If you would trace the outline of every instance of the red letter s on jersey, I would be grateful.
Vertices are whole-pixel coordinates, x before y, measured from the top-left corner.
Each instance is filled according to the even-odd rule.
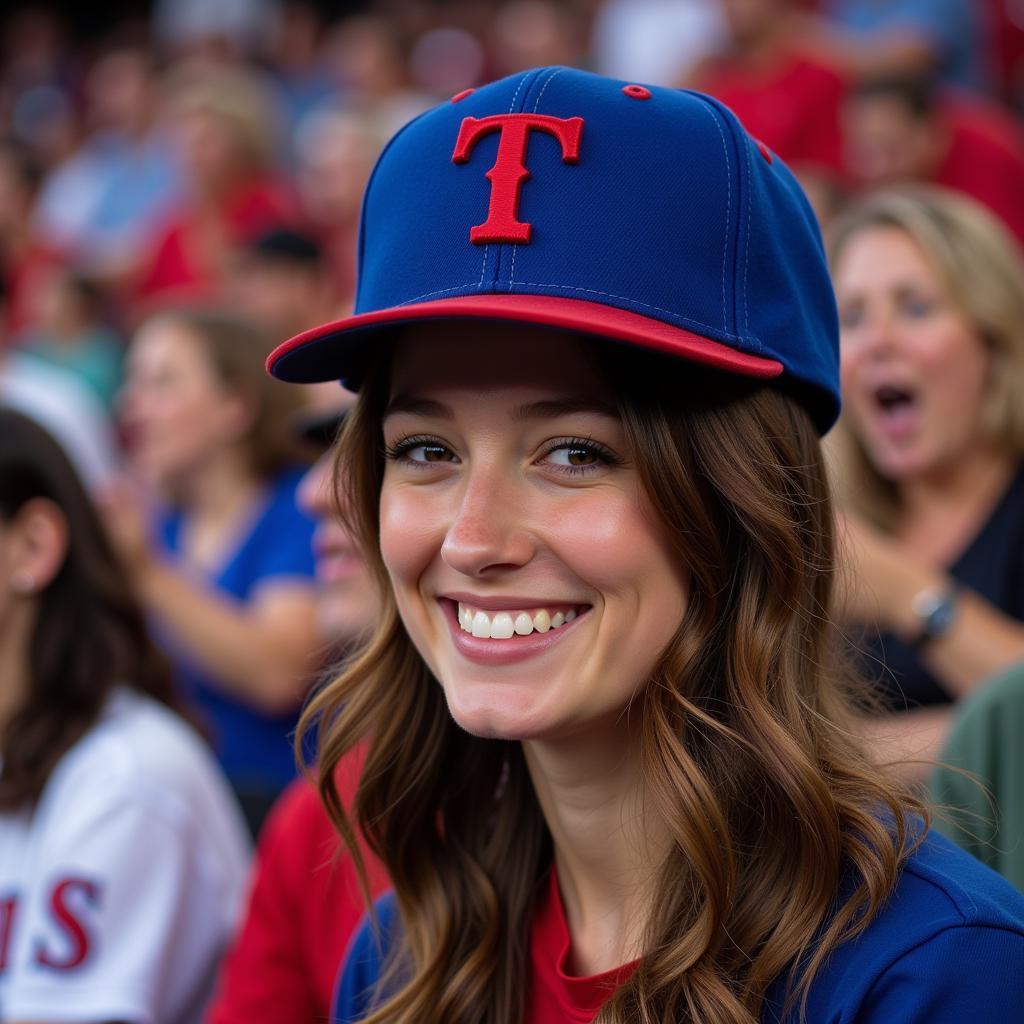
[[[90,937],[82,923],[69,905],[68,897],[78,892],[90,906],[98,905],[99,888],[93,881],[79,878],[68,878],[57,883],[52,890],[50,907],[53,918],[65,934],[67,942],[67,951],[63,957],[52,953],[42,941],[38,944],[35,958],[39,965],[57,970],[71,970],[81,965],[88,957],[90,950]]]

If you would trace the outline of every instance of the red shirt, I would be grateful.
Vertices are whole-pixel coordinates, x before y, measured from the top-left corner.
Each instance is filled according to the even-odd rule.
[[[531,929],[531,977],[524,1024],[590,1024],[606,1000],[631,974],[636,964],[628,964],[601,974],[584,977],[569,974],[567,968],[570,946],[570,937],[554,868],[552,868],[549,886],[535,913]]]
[[[299,778],[277,801],[261,832],[252,879],[252,887],[245,922],[222,966],[218,993],[205,1024],[320,1024],[327,1019],[338,971],[351,936],[365,912],[353,866],[311,783]],[[351,803],[362,762],[361,750],[340,764],[336,782],[343,803]],[[383,870],[363,846],[371,889],[375,896],[388,887]]]
[[[1024,131],[1012,116],[993,104],[977,99],[958,95],[944,100],[943,111],[950,135],[949,147],[933,177],[934,183],[966,193],[992,210],[1019,239],[1024,243]]]
[[[185,205],[169,218],[157,235],[136,289],[139,299],[150,300],[157,296],[178,299],[206,298],[215,293],[222,280],[227,258],[232,250],[243,247],[270,229],[295,222],[295,206],[287,189],[278,180],[259,178],[240,185],[213,211]]]
[[[709,62],[701,71],[696,87],[720,100],[734,112],[751,135],[764,143],[794,169],[813,169],[839,175],[843,167],[841,111],[846,89],[846,81],[835,69],[796,49],[779,54],[770,67],[754,68],[742,61],[725,58]]]

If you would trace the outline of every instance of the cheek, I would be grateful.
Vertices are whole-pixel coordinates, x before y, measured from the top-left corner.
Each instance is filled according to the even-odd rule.
[[[934,344],[921,349],[919,357],[921,367],[938,395],[944,409],[962,414],[972,413],[985,393],[991,368],[991,357],[981,341],[961,331],[951,330]]]
[[[389,486],[385,479],[380,502],[380,545],[382,558],[396,589],[414,584],[439,553],[444,539],[444,525],[436,502],[424,500],[415,489]]]
[[[603,595],[607,605],[630,614],[631,628],[645,630],[651,625],[661,632],[666,622],[670,623],[670,631],[674,631],[685,606],[685,575],[678,565],[678,557],[668,538],[668,531],[652,511],[645,511],[641,503],[624,494],[611,501],[607,495],[595,495],[593,502],[582,502],[564,512],[556,522],[557,529],[548,534],[555,552],[592,588]]]

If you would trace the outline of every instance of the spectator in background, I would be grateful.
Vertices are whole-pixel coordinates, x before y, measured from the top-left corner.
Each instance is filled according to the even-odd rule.
[[[225,300],[231,308],[242,309],[270,335],[278,340],[290,337],[339,315],[339,292],[327,271],[320,246],[309,235],[283,228],[273,230],[257,239],[239,254],[225,287]]]
[[[318,1024],[328,1018],[337,974],[350,938],[365,911],[355,869],[311,781],[300,778],[289,787],[272,810],[261,833],[245,922],[224,963],[217,996],[206,1024]],[[338,518],[332,484],[333,454],[327,450],[353,397],[331,384],[318,411],[302,420],[303,435],[323,453],[304,479],[299,494],[301,505],[318,521],[314,542],[317,561],[317,615],[322,641],[336,659],[370,628],[377,609],[374,580],[351,535]],[[345,761],[334,779],[340,800],[349,807],[357,787],[362,761],[361,751]],[[383,870],[363,845],[372,893],[377,895],[387,886]]]
[[[592,47],[597,71],[613,77],[670,86],[689,73],[691,68],[724,45],[727,36],[718,0],[605,0],[597,6],[592,35]]]
[[[120,339],[103,320],[104,295],[101,287],[94,280],[69,270],[55,268],[41,291],[38,310],[32,319],[35,327],[27,329],[17,340],[25,357],[66,371],[91,390],[107,409],[111,408],[120,385],[123,347]]]
[[[841,115],[846,86],[844,76],[814,53],[814,38],[807,32],[800,4],[793,0],[721,0],[721,8],[728,35],[722,48],[693,67],[683,83],[717,97],[735,112],[749,132],[786,161],[814,200],[820,216],[832,205],[829,196],[836,188],[843,169]]]
[[[173,299],[205,299],[214,296],[235,253],[263,232],[294,219],[294,200],[273,167],[275,131],[268,99],[259,80],[240,69],[196,64],[179,67],[166,86],[172,101],[172,119],[189,193],[158,233],[136,286],[145,309]]]
[[[153,13],[154,34],[162,47],[179,56],[199,56],[240,60],[258,56],[273,35],[280,5],[278,0],[162,0],[156,0]]]
[[[819,7],[825,18],[826,29],[818,44],[853,77],[900,74],[935,74],[943,83],[981,92],[991,91],[994,77],[985,61],[989,54],[987,4],[978,0],[820,0]]]
[[[147,635],[145,621],[85,490],[56,442],[28,418],[0,407],[0,838],[0,1015],[5,1020],[195,1024],[211,992],[213,970],[240,912],[248,848],[243,822],[224,779],[199,736],[178,717],[169,674]]]
[[[78,140],[79,124],[72,102],[72,92],[76,83],[78,55],[72,46],[62,19],[53,5],[31,4],[5,5],[4,10],[15,8],[4,20],[0,32],[1,59],[0,64],[0,107],[7,115],[6,132],[29,149],[35,161],[45,170],[51,169],[72,152]]]
[[[848,165],[853,178],[867,188],[898,182],[926,181],[962,192],[989,207],[1024,243],[1024,129],[1009,113],[994,104],[975,97],[937,90],[929,77],[882,77],[865,81],[851,95],[845,117]]]
[[[349,311],[354,300],[356,280],[355,268],[362,193],[384,141],[369,109],[363,111],[330,105],[313,113],[300,124],[296,136],[298,164],[296,180],[303,221],[307,230],[319,242],[337,298],[340,315]]]
[[[41,191],[34,226],[43,238],[93,274],[120,279],[136,264],[162,216],[181,199],[182,172],[168,134],[158,115],[161,104],[153,55],[143,48],[114,48],[98,59],[85,79],[86,125],[89,133],[75,153],[48,176]]]
[[[270,87],[276,97],[285,127],[285,142],[290,160],[295,128],[305,116],[331,98],[333,85],[324,65],[321,42],[325,27],[325,17],[318,4],[309,0],[286,0],[281,8],[277,26],[270,40],[267,56],[267,67]]]
[[[367,114],[381,138],[387,138],[436,101],[410,88],[406,65],[406,45],[393,19],[372,13],[345,18],[328,33],[324,48],[325,60],[344,104],[356,106]]]
[[[61,254],[40,240],[33,229],[32,213],[43,170],[26,146],[9,139],[0,143],[0,274],[4,279],[6,302],[6,329],[12,337],[30,324],[33,310],[38,307],[40,293],[55,267],[61,264]]]
[[[585,66],[585,56],[583,49],[585,39],[581,27],[579,14],[570,5],[554,3],[549,0],[512,0],[501,5],[493,19],[490,47],[491,63],[490,71],[493,76],[500,77],[528,68],[552,65]]]
[[[79,477],[91,492],[98,494],[112,482],[118,466],[116,445],[110,417],[98,398],[68,371],[28,356],[24,351],[10,347],[6,326],[7,302],[6,280],[0,274],[0,402],[27,415],[45,427],[58,441],[73,463]]]
[[[303,471],[287,427],[298,401],[296,392],[267,378],[262,364],[271,342],[250,323],[219,312],[185,310],[159,314],[142,325],[129,348],[123,409],[126,434],[134,467],[155,486],[164,502],[157,518],[155,543],[147,534],[140,504],[127,489],[110,497],[108,520],[139,590],[173,658],[181,684],[210,727],[216,751],[255,831],[274,798],[296,774],[290,739],[317,657],[313,590],[312,521],[295,507],[295,493]]]
[[[843,501],[847,555],[845,617],[862,628],[869,673],[878,677],[889,715],[870,725],[881,752],[898,757],[935,757],[949,727],[951,704],[1024,656],[1024,262],[1011,237],[982,207],[953,193],[921,187],[871,196],[851,209],[831,230],[831,261],[840,314],[844,415],[833,439],[836,475]]]

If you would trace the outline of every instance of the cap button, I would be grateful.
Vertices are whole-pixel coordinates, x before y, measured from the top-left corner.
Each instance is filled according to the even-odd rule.
[[[452,96],[450,102],[456,103],[464,99],[473,93],[476,90],[470,87],[459,92]]]
[[[643,100],[651,99],[652,94],[650,90],[643,86],[635,84],[630,84],[623,87],[621,91],[627,96],[634,99]]]

